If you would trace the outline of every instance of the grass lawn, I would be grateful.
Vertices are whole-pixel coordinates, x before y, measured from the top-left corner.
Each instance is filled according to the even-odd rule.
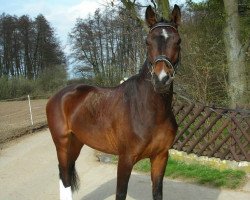
[[[240,187],[245,183],[246,177],[246,172],[238,170],[229,169],[225,170],[221,170],[203,165],[199,164],[187,164],[181,161],[177,161],[170,158],[166,169],[165,176],[170,178],[177,179],[182,179],[197,183],[215,187],[223,188],[236,189]],[[149,159],[145,159],[139,162],[133,167],[137,171],[146,172],[150,172],[150,163]]]

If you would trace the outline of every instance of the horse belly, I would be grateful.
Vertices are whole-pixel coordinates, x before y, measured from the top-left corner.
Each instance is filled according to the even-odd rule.
[[[102,124],[85,124],[78,128],[74,128],[72,131],[79,140],[84,144],[96,150],[111,154],[118,154],[117,141],[114,130],[111,128],[106,128],[102,126],[100,125]]]
[[[117,154],[118,150],[117,149],[117,135],[114,127],[112,127],[114,120],[115,122],[112,110],[115,110],[113,103],[109,97],[111,92],[107,90],[106,94],[93,92],[88,94],[71,112],[69,120],[69,125],[71,130],[82,143],[100,151],[113,154]]]

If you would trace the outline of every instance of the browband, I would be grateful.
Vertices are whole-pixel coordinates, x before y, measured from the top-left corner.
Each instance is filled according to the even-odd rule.
[[[176,27],[168,23],[162,22],[158,22],[160,23],[156,23],[150,30],[150,32],[156,28],[161,27],[170,27],[176,30],[177,31],[178,31]]]

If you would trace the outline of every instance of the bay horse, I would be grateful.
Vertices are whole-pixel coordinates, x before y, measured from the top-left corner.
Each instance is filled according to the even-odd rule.
[[[50,130],[56,149],[59,163],[59,171],[60,199],[65,200],[72,199],[72,191],[78,189],[78,177],[75,168],[75,163],[84,144],[99,151],[119,155],[117,173],[116,200],[125,200],[127,193],[128,183],[133,166],[136,162],[144,158],[149,158],[151,162],[151,175],[153,200],[162,200],[162,194],[163,178],[168,158],[168,151],[173,143],[177,129],[177,124],[171,108],[173,92],[173,81],[179,60],[180,48],[180,37],[178,31],[181,15],[179,6],[175,5],[171,15],[171,21],[158,20],[152,7],[148,5],[145,15],[146,21],[150,29],[146,39],[147,49],[147,57],[145,62],[139,73],[118,86],[111,88],[97,87],[83,84],[67,86],[51,97],[47,104],[46,109],[48,126]]]

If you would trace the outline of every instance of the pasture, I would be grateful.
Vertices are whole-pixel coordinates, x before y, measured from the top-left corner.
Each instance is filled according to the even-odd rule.
[[[31,121],[29,105],[28,98],[27,100],[19,101],[12,101],[0,102],[0,144],[7,141],[25,134],[30,131],[45,126],[46,124],[45,106],[47,102],[47,99],[31,100],[31,108],[33,120],[33,124],[32,126]]]

